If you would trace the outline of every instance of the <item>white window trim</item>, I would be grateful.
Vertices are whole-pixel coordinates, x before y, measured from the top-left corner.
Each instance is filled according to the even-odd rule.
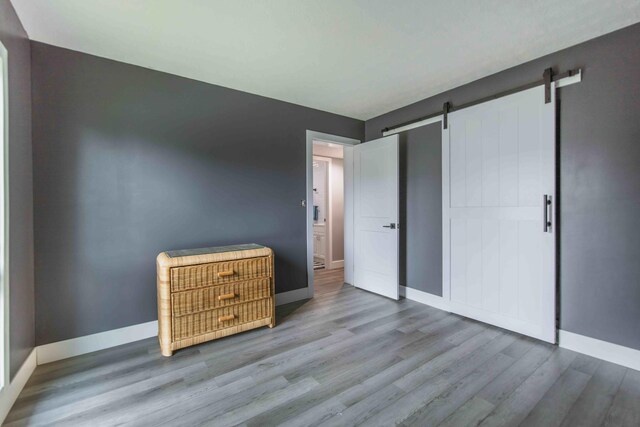
[[[3,204],[0,208],[0,243],[2,247],[0,251],[0,323],[0,330],[3,331],[3,336],[0,340],[0,364],[3,372],[0,381],[0,398],[4,397],[10,382],[10,360],[9,347],[10,331],[9,322],[10,318],[9,303],[10,299],[9,288],[9,190],[8,184],[9,150],[9,101],[8,92],[9,88],[8,81],[8,51],[0,41],[0,59],[2,70],[2,82],[0,88],[2,103],[0,107],[0,116],[2,132],[2,148],[0,152],[0,165],[2,165],[2,184],[0,188],[0,200]]]

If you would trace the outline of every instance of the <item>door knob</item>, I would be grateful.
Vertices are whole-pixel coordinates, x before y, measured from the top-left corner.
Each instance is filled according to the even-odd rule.
[[[388,225],[383,225],[384,228],[396,229],[396,225],[395,223],[391,223]]]

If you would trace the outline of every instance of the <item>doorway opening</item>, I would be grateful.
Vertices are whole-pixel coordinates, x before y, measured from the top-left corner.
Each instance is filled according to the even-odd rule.
[[[313,298],[317,286],[327,293],[345,283],[352,283],[353,267],[353,146],[360,143],[359,140],[311,131],[307,131],[307,196],[306,201],[307,223],[307,253],[308,297]]]
[[[312,194],[313,232],[313,256],[314,284],[317,291],[323,291],[334,288],[344,283],[344,149],[342,145],[323,141],[313,141],[313,185]]]

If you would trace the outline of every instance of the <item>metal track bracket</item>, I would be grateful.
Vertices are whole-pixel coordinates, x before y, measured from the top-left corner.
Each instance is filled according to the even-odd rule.
[[[551,84],[553,75],[553,71],[552,68],[548,68],[544,70],[543,74],[543,78],[545,89],[545,104],[550,103],[551,101]]]
[[[450,102],[445,102],[443,105],[443,129],[447,129],[448,127],[448,113],[449,113],[451,109],[451,105]]]

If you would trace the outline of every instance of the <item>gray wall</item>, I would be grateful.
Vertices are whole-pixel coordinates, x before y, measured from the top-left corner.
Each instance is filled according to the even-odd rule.
[[[305,131],[309,129],[359,139],[363,138],[364,122],[47,45],[32,42],[33,136],[36,273],[36,343],[43,344],[144,322],[156,319],[155,257],[162,250],[248,242],[258,242],[274,248],[276,255],[276,291],[285,292],[306,286],[306,249],[305,210],[299,203],[305,196]]]
[[[640,78],[640,23],[627,28],[513,68],[367,121],[365,132],[367,140],[379,137],[381,128],[438,111],[446,100],[456,105],[539,79],[544,69],[551,66],[562,71],[577,67],[585,69],[583,83],[560,89],[558,156],[560,209],[559,240],[559,277],[560,325],[562,329],[633,348],[640,349],[640,246]]]
[[[442,206],[441,127],[439,123],[403,132],[400,137],[400,283],[405,286],[441,296],[442,292]]]
[[[9,0],[0,0],[0,39],[8,51],[9,85],[9,148],[10,248],[9,276],[10,284],[10,370],[12,379],[34,346],[34,313],[33,226],[32,159],[31,134],[31,92],[30,69],[30,45],[25,32]]]

